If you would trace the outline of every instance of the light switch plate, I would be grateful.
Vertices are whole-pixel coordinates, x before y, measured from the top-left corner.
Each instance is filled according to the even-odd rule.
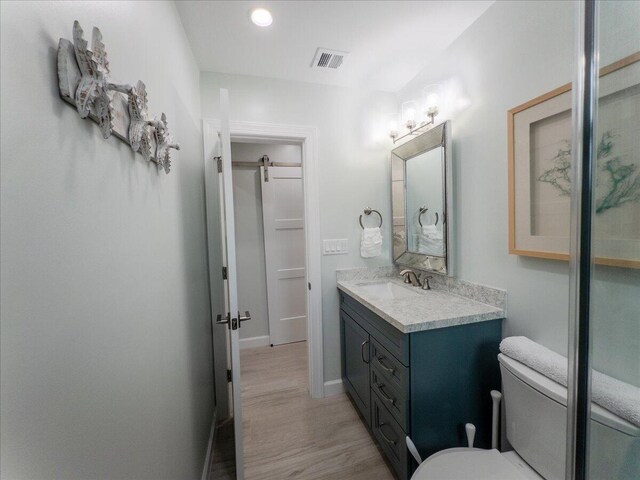
[[[333,255],[348,254],[348,239],[323,239],[323,255]]]

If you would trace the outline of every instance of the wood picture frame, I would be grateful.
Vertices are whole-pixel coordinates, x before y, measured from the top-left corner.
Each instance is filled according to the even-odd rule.
[[[509,253],[524,256],[569,261],[568,225],[570,220],[569,211],[568,189],[570,185],[568,174],[571,155],[570,129],[567,136],[567,125],[571,126],[571,94],[572,84],[568,83],[509,110],[507,114],[508,144],[508,207]],[[622,89],[633,93],[632,101],[638,94],[640,83],[637,79],[636,70],[640,71],[640,51],[600,69],[600,78],[618,71],[617,78],[610,77],[609,92],[603,92],[601,98],[613,97]],[[595,248],[597,264],[640,269],[640,238],[634,229],[634,238],[623,239],[624,253],[618,257],[616,252],[607,251],[608,239],[599,239]],[[538,182],[532,182],[531,178],[536,174],[535,155],[542,155],[542,151],[550,152],[551,144],[539,146],[534,139],[534,125],[541,125],[540,130],[548,136],[548,142],[553,142],[557,152],[558,138],[568,138],[564,141],[568,146],[563,151],[563,167],[567,172],[558,178],[558,168],[553,169],[555,176],[546,171],[537,178]],[[634,216],[640,225],[640,199],[631,202]],[[610,217],[621,204],[600,206],[600,210]],[[638,157],[631,169],[640,178],[640,153],[636,147],[633,151]],[[542,224],[542,218],[547,218],[546,228],[540,228],[541,233],[535,235],[533,225]],[[640,119],[636,113],[630,128],[640,128]],[[621,71],[628,67],[633,69],[627,79]],[[550,193],[559,196],[554,201],[545,201]],[[540,163],[549,164],[550,158],[541,158]],[[557,232],[561,231],[567,235],[550,234],[555,228]],[[533,199],[535,190],[539,199],[536,203]],[[621,136],[607,133],[610,138]],[[551,161],[558,159],[560,152]]]

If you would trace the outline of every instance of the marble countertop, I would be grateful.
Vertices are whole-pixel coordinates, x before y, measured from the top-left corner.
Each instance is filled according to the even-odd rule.
[[[359,278],[337,280],[338,288],[358,301],[402,332],[407,333],[467,324],[503,318],[505,317],[504,309],[443,290],[438,289],[426,290],[404,284],[402,279],[394,277],[381,277],[373,279],[365,279]],[[402,295],[402,298],[383,298],[367,289],[366,285],[386,283],[392,283],[413,293],[412,295]]]

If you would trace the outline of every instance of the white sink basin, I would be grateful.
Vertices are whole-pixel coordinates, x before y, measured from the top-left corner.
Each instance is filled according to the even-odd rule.
[[[365,283],[357,284],[358,288],[362,290],[362,292],[369,296],[375,297],[382,300],[389,300],[407,298],[418,294],[410,289],[416,287],[404,287],[391,282],[385,282],[383,283]]]

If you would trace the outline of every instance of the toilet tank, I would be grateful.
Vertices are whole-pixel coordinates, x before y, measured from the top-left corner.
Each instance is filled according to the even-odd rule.
[[[567,391],[565,387],[512,358],[499,353],[498,358],[501,369],[505,410],[505,418],[507,439],[519,455],[532,467],[547,480],[561,480],[565,478]],[[591,424],[589,476],[595,479],[613,478],[620,479],[640,479],[640,428],[592,403]]]

